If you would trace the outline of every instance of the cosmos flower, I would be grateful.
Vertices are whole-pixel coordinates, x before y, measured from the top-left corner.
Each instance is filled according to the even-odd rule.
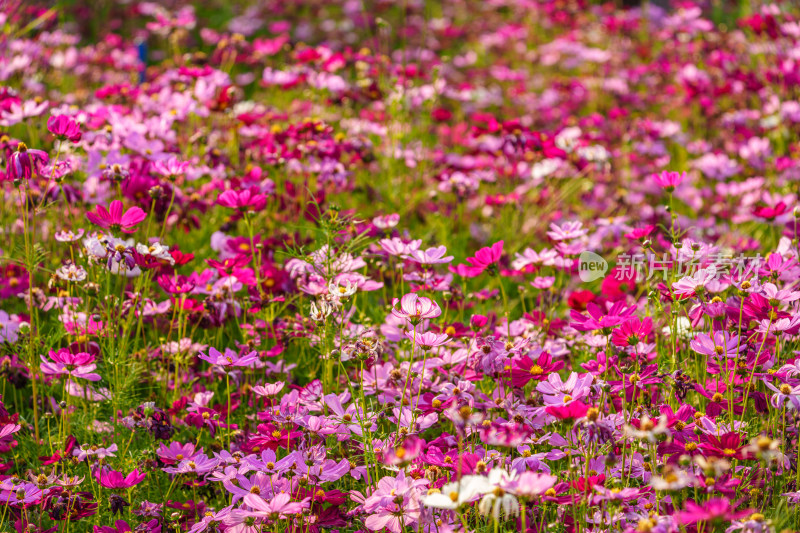
[[[711,357],[727,357],[729,358],[736,357],[741,349],[739,337],[723,331],[714,331],[713,338],[707,334],[700,332],[690,344],[691,348],[696,352]]]
[[[208,354],[200,353],[198,357],[208,362],[213,365],[225,367],[233,366],[242,367],[250,367],[258,361],[258,352],[254,351],[242,355],[228,348],[222,353],[212,347],[208,349]]]
[[[121,231],[125,233],[134,233],[136,230],[136,226],[146,218],[145,212],[140,207],[132,207],[123,213],[123,206],[122,202],[118,200],[113,200],[107,209],[102,206],[98,205],[95,212],[87,212],[86,217],[90,222],[98,226],[116,231]]]
[[[405,294],[401,299],[393,298],[391,313],[396,317],[408,320],[411,324],[415,324],[424,319],[431,319],[439,317],[442,313],[440,308],[436,302],[430,298],[418,296],[416,293]]]
[[[661,173],[652,175],[653,181],[659,186],[669,192],[671,192],[687,179],[686,172],[666,171],[662,171]]]
[[[12,181],[23,180],[30,180],[34,175],[39,173],[41,168],[48,163],[49,157],[45,151],[33,149],[29,149],[24,143],[19,143],[16,151],[11,154],[8,159],[7,172],[7,178]]]
[[[453,258],[453,256],[445,256],[447,250],[445,246],[441,246],[420,250],[412,250],[407,254],[409,259],[423,265],[433,265],[449,263]]]
[[[53,115],[48,119],[47,124],[48,131],[61,140],[68,140],[71,142],[76,143],[80,141],[82,134],[80,130],[80,126],[77,121],[70,117],[65,115]]]
[[[694,524],[701,521],[705,522],[720,519],[729,521],[752,514],[752,510],[747,509],[736,511],[737,504],[732,502],[726,498],[711,498],[699,504],[691,500],[687,501],[685,505],[685,509],[677,513],[678,523],[685,524]]]
[[[637,318],[629,319],[622,323],[619,328],[615,329],[612,334],[612,342],[617,346],[625,347],[626,346],[635,346],[641,342],[645,341],[652,331],[652,319],[646,316],[642,321]]]
[[[497,264],[502,256],[504,243],[502,240],[495,243],[491,246],[482,248],[476,252],[474,256],[466,259],[468,265],[460,264],[455,267],[448,267],[452,272],[464,277],[472,278],[478,276],[488,270],[493,273],[497,271]]]
[[[258,211],[263,210],[266,206],[267,199],[266,195],[258,193],[258,189],[254,188],[237,191],[231,189],[227,190],[220,194],[217,200],[218,205],[235,209],[242,211]]]
[[[450,341],[450,337],[446,334],[441,334],[433,332],[416,333],[405,331],[405,336],[413,341],[416,345],[421,347],[424,350],[429,350],[432,348],[442,346],[446,344]]]
[[[95,472],[95,479],[104,487],[112,489],[127,489],[137,485],[146,478],[146,473],[140,473],[137,468],[132,471],[126,476],[119,472],[109,469],[102,468]]]
[[[97,368],[94,355],[84,352],[73,353],[68,349],[64,348],[56,351],[52,350],[49,353],[49,360],[40,355],[42,361],[40,368],[44,374],[59,377],[63,377],[68,375],[73,378],[84,379],[91,381],[101,381],[101,376],[93,371]]]

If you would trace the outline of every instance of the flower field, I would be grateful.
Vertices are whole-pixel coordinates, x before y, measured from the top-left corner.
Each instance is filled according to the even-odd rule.
[[[747,1],[430,0],[164,1],[5,0],[0,11],[0,531],[24,533],[529,532],[782,533],[800,528],[800,3]]]

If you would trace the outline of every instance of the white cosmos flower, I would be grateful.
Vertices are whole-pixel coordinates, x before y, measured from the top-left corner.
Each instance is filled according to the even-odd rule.
[[[658,435],[664,434],[668,434],[667,421],[666,416],[662,415],[654,422],[646,413],[639,422],[639,428],[629,425],[624,425],[623,432],[625,436],[649,441],[651,443],[655,443],[658,439]]]
[[[432,490],[427,496],[423,497],[422,502],[425,506],[441,509],[446,509],[453,510],[458,508],[462,505],[475,500],[479,496],[492,489],[488,482],[488,477],[477,475],[468,475],[462,477],[460,481],[453,482],[443,485],[440,491]]]
[[[489,473],[484,490],[485,494],[479,505],[479,511],[485,515],[491,510],[493,518],[498,522],[501,511],[506,516],[512,515],[516,516],[519,512],[519,505],[516,497],[506,490],[512,482],[512,478],[507,471],[499,468],[494,468]]]
[[[56,270],[56,274],[60,279],[72,282],[79,282],[85,280],[87,276],[87,271],[80,266],[73,264],[69,264],[61,267]]]
[[[557,171],[562,164],[562,160],[553,158],[548,158],[534,164],[531,170],[531,176],[534,181],[537,182]]]
[[[330,295],[334,298],[338,300],[345,299],[352,295],[356,292],[358,287],[347,280],[344,286],[337,282],[331,281],[328,286],[328,291]]]
[[[686,317],[681,316],[676,318],[675,322],[676,328],[676,336],[680,338],[687,339],[692,337],[692,331],[691,324],[690,320]],[[672,327],[669,325],[662,329],[662,333],[670,337],[672,333]]]
[[[674,468],[666,468],[661,476],[653,476],[650,480],[650,486],[659,491],[670,491],[681,490],[687,487],[693,486],[697,483],[697,478],[688,472]]]
[[[174,259],[169,252],[169,247],[165,246],[158,242],[148,244],[137,243],[136,248],[137,252],[143,255],[150,255],[159,259],[168,261],[170,264],[174,264]]]
[[[315,303],[312,301],[310,311],[310,318],[315,321],[319,322],[324,320],[331,314],[333,310],[333,306],[323,300],[321,300]]]

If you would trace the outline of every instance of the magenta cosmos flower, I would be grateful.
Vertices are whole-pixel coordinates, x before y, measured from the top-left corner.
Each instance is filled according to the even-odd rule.
[[[441,309],[436,302],[429,298],[425,297],[421,297],[413,293],[405,294],[401,299],[393,298],[393,307],[391,312],[395,317],[407,320],[413,324],[417,324],[424,319],[430,319],[438,317],[442,314]]]
[[[96,212],[89,212],[85,215],[89,221],[94,224],[104,228],[108,228],[114,231],[120,230],[126,233],[132,233],[136,231],[135,226],[142,222],[146,217],[145,211],[138,207],[133,207],[124,212],[122,202],[118,200],[113,200],[109,206],[108,211],[105,207],[97,205]]]
[[[267,196],[259,193],[257,187],[240,191],[232,190],[227,190],[220,194],[217,200],[217,204],[222,206],[244,211],[260,211],[266,206]]]
[[[613,331],[612,336],[612,342],[617,346],[623,347],[628,346],[635,346],[646,339],[650,334],[652,330],[652,319],[647,317],[642,320],[635,318],[628,319],[618,328]]]
[[[103,469],[96,472],[95,477],[102,487],[113,489],[128,489],[138,484],[146,477],[146,473],[139,473],[138,469],[134,469],[131,473],[125,476],[120,472],[108,469],[108,470]]]
[[[748,515],[753,511],[749,509],[737,511],[735,509],[737,504],[732,502],[726,498],[712,498],[700,504],[698,504],[690,500],[686,502],[686,509],[676,514],[679,524],[693,524],[702,521],[706,521],[718,519],[729,521]]]
[[[663,171],[659,174],[653,174],[653,179],[655,183],[669,192],[673,191],[678,186],[686,179],[686,172],[681,173],[673,171]]]
[[[86,379],[90,381],[100,381],[101,377],[99,374],[93,372],[96,368],[94,356],[88,353],[82,352],[74,354],[67,349],[61,349],[57,351],[49,351],[50,362],[44,356],[40,356],[42,361],[40,368],[44,374],[57,377],[63,377],[68,375],[74,378]]]
[[[476,252],[474,256],[466,259],[468,265],[459,264],[455,269],[451,268],[452,271],[464,277],[476,277],[488,269],[493,273],[496,271],[496,264],[498,263],[503,252],[504,241],[495,242],[492,246],[482,248]]]
[[[51,117],[48,119],[47,126],[48,130],[60,140],[68,140],[74,143],[80,142],[82,134],[79,123],[71,117],[64,115],[56,115]]]

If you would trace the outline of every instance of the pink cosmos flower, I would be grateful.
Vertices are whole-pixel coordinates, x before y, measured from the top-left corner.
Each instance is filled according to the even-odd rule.
[[[800,411],[800,385],[792,385],[784,383],[777,387],[765,381],[766,386],[775,393],[771,398],[771,404],[777,409],[781,409],[785,403],[789,403],[789,408]]]
[[[280,493],[275,495],[269,502],[253,493],[244,496],[245,503],[257,511],[264,514],[269,517],[279,518],[283,518],[288,515],[301,513],[304,508],[308,506],[308,498],[298,502],[291,502],[291,496],[286,493]]]
[[[192,291],[196,288],[196,282],[192,279],[188,277],[180,275],[171,276],[166,274],[163,274],[156,279],[160,287],[166,292],[170,294],[186,294]]]
[[[441,346],[448,343],[451,338],[446,334],[441,334],[429,331],[424,333],[416,333],[408,331],[404,332],[405,336],[414,342],[424,350],[428,350],[435,347]]]
[[[415,486],[428,482],[424,480],[415,480],[405,475],[402,469],[396,478],[388,476],[379,480],[377,488],[370,497],[366,498],[363,509],[370,514],[365,521],[365,526],[372,531],[378,531],[385,528],[394,533],[400,533],[405,529],[413,529],[413,525],[419,520],[421,515],[419,498]]]
[[[626,346],[635,346],[646,339],[652,330],[652,318],[646,317],[643,321],[636,318],[632,318],[627,320],[618,328],[613,331],[612,336],[612,342],[617,346],[625,347]]]
[[[673,171],[663,171],[659,174],[653,174],[652,176],[655,183],[669,192],[673,191],[678,186],[687,178],[686,172],[681,173]]]
[[[528,471],[519,475],[513,482],[511,490],[513,493],[519,496],[531,497],[543,494],[549,489],[554,486],[557,480],[556,476]]]
[[[153,169],[156,173],[168,178],[173,178],[185,174],[190,165],[189,162],[183,162],[174,156],[167,159],[156,160],[153,164]]]
[[[429,248],[426,250],[412,250],[409,254],[409,259],[415,262],[425,265],[429,265],[449,263],[453,258],[453,256],[445,256],[446,250],[446,246],[440,246],[438,247]]]
[[[496,269],[496,265],[499,261],[503,252],[504,241],[500,240],[489,247],[485,247],[477,251],[474,256],[466,259],[470,266],[463,265],[458,265],[459,267],[463,266],[466,268],[458,273],[466,277],[476,277],[488,269],[492,270]]]
[[[550,224],[550,231],[547,232],[548,237],[554,241],[567,241],[579,238],[587,234],[588,230],[584,228],[582,222],[578,221],[569,221],[559,225],[554,223]]]
[[[93,224],[116,231],[120,230],[126,233],[134,233],[136,230],[135,226],[142,222],[146,217],[145,211],[138,207],[132,207],[123,213],[123,206],[122,202],[118,200],[113,200],[109,206],[108,211],[105,207],[98,205],[95,212],[87,212],[86,217]]]
[[[671,285],[673,289],[679,297],[692,297],[698,290],[702,291],[706,285],[717,277],[716,269],[713,265],[706,268],[700,269],[690,276],[686,276]]]
[[[785,202],[781,201],[774,205],[758,205],[752,209],[752,212],[755,217],[771,220],[785,213],[789,210]]]
[[[80,142],[82,134],[79,123],[71,117],[64,115],[56,115],[51,117],[48,119],[47,126],[48,130],[60,140],[68,140],[74,143]]]
[[[571,310],[570,315],[573,321],[570,326],[579,331],[590,331],[611,328],[622,323],[635,312],[636,306],[626,307],[624,302],[618,302],[613,305],[607,310],[600,306],[592,302],[587,305],[586,309],[588,316],[582,314],[575,309]]]
[[[139,473],[138,469],[134,469],[131,473],[124,477],[122,473],[109,469],[102,469],[95,472],[95,477],[100,484],[104,487],[112,489],[125,489],[130,488],[138,484],[146,477],[146,473]]]
[[[171,442],[168,448],[161,442],[157,455],[165,464],[172,465],[185,459],[191,459],[195,454],[195,446],[191,442],[183,444],[176,442]]]
[[[390,229],[396,227],[400,219],[400,215],[395,213],[387,215],[374,217],[372,221],[373,225],[380,229]]]
[[[790,289],[779,289],[772,283],[765,283],[762,287],[763,296],[770,300],[770,305],[777,305],[780,303],[789,303],[800,299],[800,291],[794,291]]]
[[[220,194],[217,200],[217,204],[222,206],[244,211],[259,211],[265,208],[267,199],[266,195],[258,193],[258,189],[254,187],[252,188],[239,191],[233,190],[227,190]]]
[[[284,382],[277,382],[275,383],[268,383],[262,386],[262,385],[253,386],[252,389],[253,393],[259,396],[276,396],[284,387]]]
[[[394,298],[392,303],[393,307],[391,313],[396,317],[405,319],[414,324],[424,319],[430,319],[438,317],[442,314],[441,309],[436,302],[429,298],[421,297],[414,293],[405,294],[401,299]]]

